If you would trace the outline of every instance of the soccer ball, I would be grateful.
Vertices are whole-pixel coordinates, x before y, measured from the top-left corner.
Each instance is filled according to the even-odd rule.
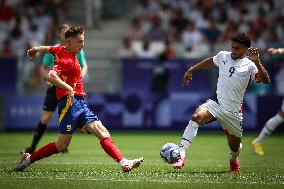
[[[160,152],[160,155],[162,159],[163,160],[167,163],[172,164],[176,162],[181,158],[180,154],[180,150],[178,146],[179,145],[177,145],[173,143],[168,143],[164,144]]]

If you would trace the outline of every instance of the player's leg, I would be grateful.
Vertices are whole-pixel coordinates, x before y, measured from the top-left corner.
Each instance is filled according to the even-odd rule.
[[[192,118],[189,122],[183,134],[183,136],[181,142],[181,154],[184,158],[186,151],[195,137],[197,133],[198,129],[199,126],[211,122],[214,118],[212,114],[204,107],[198,107],[195,112],[192,116]]]
[[[271,134],[280,124],[284,122],[284,100],[282,106],[282,107],[280,111],[275,115],[268,120],[263,128],[260,133],[258,137],[252,141],[252,145],[256,154],[261,155],[259,156],[264,155],[264,151],[262,145],[263,142],[265,138]]]
[[[23,153],[33,153],[35,151],[36,147],[38,144],[41,138],[46,130],[46,128],[53,116],[54,112],[50,111],[43,111],[41,117],[41,118],[34,132],[33,137],[32,144],[28,147],[23,150]]]
[[[239,160],[238,158],[240,153],[241,147],[241,138],[237,137],[232,134],[229,133],[227,136],[228,142],[228,144],[230,148],[231,152],[230,167],[230,171],[234,173],[235,173],[239,172],[240,168]]]
[[[73,119],[76,113],[77,108],[73,103],[72,107],[67,100],[67,96],[60,101],[58,105],[59,122],[59,136],[56,142],[53,142],[46,145],[35,152],[31,155],[28,153],[24,153],[22,157],[20,162],[18,164],[15,169],[17,171],[22,171],[28,166],[34,162],[46,157],[48,157],[54,154],[56,154],[62,151],[67,148],[70,143],[72,136],[72,134],[76,129],[75,125],[71,123],[73,123]],[[76,101],[76,99],[73,100]]]
[[[144,159],[142,158],[140,158],[132,160],[127,160],[124,156],[119,150],[113,142],[111,137],[108,131],[103,125],[100,121],[95,120],[87,124],[84,129],[93,134],[100,140],[100,143],[105,152],[122,166],[123,171],[126,172],[130,171],[132,168],[136,168],[142,163]]]
[[[208,111],[206,107],[202,106],[201,106],[197,108],[195,112],[192,116],[192,120],[190,120],[185,130],[184,131],[180,146],[181,158],[179,161],[173,164],[173,168],[179,169],[183,167],[184,165],[184,161],[186,153],[191,143],[197,134],[198,128],[201,125],[203,125],[212,121],[213,119],[214,121],[214,116]]]
[[[42,112],[40,120],[34,132],[32,143],[30,147],[25,148],[22,152],[29,153],[33,153],[35,150],[41,138],[46,130],[47,125],[49,124],[55,111],[58,104],[58,102],[56,96],[56,87],[53,86],[53,87],[48,88],[45,99],[43,105],[43,112]]]
[[[240,170],[239,157],[240,151],[242,147],[241,143],[242,133],[242,119],[243,119],[241,114],[238,115],[227,112],[227,113],[220,117],[219,116],[219,120],[221,123],[223,128],[224,128],[226,136],[227,136],[228,145],[230,149],[231,153],[230,164],[230,171],[234,173],[240,172],[238,171]]]
[[[31,155],[28,153],[24,153],[23,156],[18,164],[15,169],[15,171],[22,171],[27,167],[36,161],[50,156],[58,153],[62,151],[68,147],[71,141],[72,137],[72,135],[70,134],[59,134],[57,141],[55,142],[50,143],[44,146],[32,154]]]

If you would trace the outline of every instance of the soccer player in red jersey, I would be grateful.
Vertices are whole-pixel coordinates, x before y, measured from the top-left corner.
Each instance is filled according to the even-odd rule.
[[[92,133],[99,139],[102,147],[106,153],[120,164],[124,172],[127,172],[134,168],[138,167],[142,163],[144,159],[142,158],[131,160],[127,160],[119,151],[112,141],[112,140],[108,131],[97,117],[88,107],[84,99],[86,95],[85,91],[84,91],[80,66],[76,57],[84,46],[84,32],[82,28],[72,26],[65,32],[66,44],[65,46],[56,46],[58,47],[44,46],[35,47],[27,51],[28,57],[32,60],[38,52],[43,55],[43,54],[49,53],[55,56],[54,64],[55,64],[52,70],[50,70],[46,77],[48,81],[57,86],[56,91],[57,98],[59,102],[58,106],[59,122],[59,135],[57,141],[46,145],[32,154],[24,153],[20,161],[14,170],[18,171],[22,171],[31,164],[41,159],[63,151],[67,148],[71,141],[73,132],[78,129],[86,133]]]

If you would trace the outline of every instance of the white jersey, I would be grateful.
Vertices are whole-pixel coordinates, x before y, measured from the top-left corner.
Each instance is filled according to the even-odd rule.
[[[231,52],[224,51],[220,51],[218,54],[213,57],[213,61],[215,65],[219,68],[219,75],[217,85],[217,91],[216,91],[218,103],[219,103],[221,107],[228,111],[238,113],[240,112],[242,104],[244,94],[251,80],[255,80],[255,77],[258,72],[256,65],[250,60],[248,58],[238,59],[235,60],[231,58]]]

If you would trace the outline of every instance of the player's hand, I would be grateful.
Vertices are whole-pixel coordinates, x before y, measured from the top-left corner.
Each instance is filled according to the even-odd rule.
[[[31,48],[33,49],[29,49],[27,52],[27,55],[30,60],[33,60],[35,57],[37,52],[38,52],[36,48]]]
[[[259,60],[259,52],[257,48],[248,48],[248,50],[249,52],[247,57],[252,61],[255,62]]]
[[[46,80],[46,84],[48,88],[51,88],[53,85],[51,82],[47,81]]]
[[[269,55],[274,55],[278,53],[278,49],[273,48],[269,48],[267,51]]]
[[[70,104],[70,106],[72,106],[74,98],[74,91],[72,88],[68,90],[68,98],[67,99]]]
[[[187,71],[184,75],[182,82],[183,87],[184,86],[188,86],[190,82],[192,79],[192,72],[191,71]]]

